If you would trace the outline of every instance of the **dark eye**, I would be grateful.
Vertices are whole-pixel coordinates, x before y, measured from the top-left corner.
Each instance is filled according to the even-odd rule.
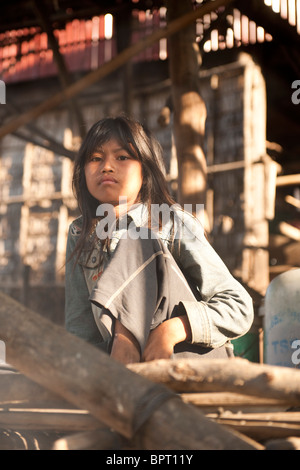
[[[130,157],[126,155],[122,155],[118,157],[119,160],[124,161],[129,159]]]
[[[91,156],[90,161],[93,162],[97,162],[101,161],[102,158],[99,156]]]

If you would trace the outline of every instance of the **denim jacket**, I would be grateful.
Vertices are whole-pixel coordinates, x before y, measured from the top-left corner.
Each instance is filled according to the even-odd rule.
[[[183,302],[190,324],[192,335],[191,342],[200,344],[207,347],[216,348],[246,333],[249,329],[253,321],[253,305],[250,296],[237,280],[233,277],[221,259],[206,239],[203,228],[199,221],[187,212],[177,209],[174,218],[166,221],[158,231],[159,236],[170,250],[174,258],[184,274],[194,293],[197,300]],[[66,263],[66,305],[65,314],[66,328],[72,333],[102,348],[110,338],[109,333],[99,319],[99,307],[93,304],[89,300],[90,295],[109,259],[108,253],[104,253],[103,264],[99,270],[100,241],[99,239],[92,253],[88,258],[83,254],[75,266],[72,260]],[[129,211],[129,219],[135,227],[145,226],[148,222],[148,215],[147,208],[140,203]],[[70,225],[68,237],[66,258],[69,258],[76,244],[81,228],[81,216]],[[120,238],[126,228],[112,231],[111,237],[110,256],[112,256]]]

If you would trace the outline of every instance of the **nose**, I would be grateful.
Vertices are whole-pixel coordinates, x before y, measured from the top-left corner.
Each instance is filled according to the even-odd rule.
[[[111,158],[108,156],[107,156],[103,159],[102,164],[101,172],[104,173],[108,172],[112,172],[114,171],[113,162],[112,158]]]

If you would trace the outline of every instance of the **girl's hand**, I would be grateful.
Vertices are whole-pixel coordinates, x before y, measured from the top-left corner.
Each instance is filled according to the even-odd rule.
[[[159,325],[158,327],[151,331],[144,351],[143,358],[144,361],[149,361],[159,359],[168,359],[172,357],[174,346],[178,343],[190,339],[191,333],[189,322],[187,316],[181,316],[169,319]]]

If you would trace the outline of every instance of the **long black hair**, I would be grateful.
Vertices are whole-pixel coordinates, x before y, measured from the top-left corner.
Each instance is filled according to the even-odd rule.
[[[92,126],[83,142],[75,160],[73,176],[73,189],[82,217],[82,229],[75,250],[78,259],[86,243],[86,241],[93,228],[93,223],[96,217],[96,210],[99,205],[99,201],[92,196],[88,190],[85,175],[85,166],[91,156],[100,149],[102,145],[111,139],[116,139],[128,153],[141,162],[142,168],[143,181],[137,202],[140,202],[148,206],[148,213],[151,214],[151,204],[165,204],[172,206],[176,201],[171,197],[165,175],[165,167],[162,149],[159,143],[149,130],[138,122],[127,117],[123,116],[105,118],[97,122]]]

